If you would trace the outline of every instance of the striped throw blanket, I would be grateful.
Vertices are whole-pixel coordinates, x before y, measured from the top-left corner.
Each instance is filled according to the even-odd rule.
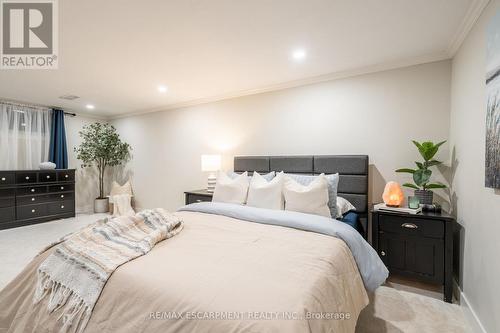
[[[56,319],[61,321],[61,332],[67,332],[71,327],[71,331],[82,332],[90,318],[92,311],[105,284],[111,275],[119,266],[147,253],[160,241],[174,236],[182,230],[183,224],[179,217],[162,209],[144,210],[134,216],[125,216],[101,220],[63,238],[53,251],[41,264],[38,270],[38,278],[34,298],[35,305],[47,296],[49,313],[62,308],[62,314]]]

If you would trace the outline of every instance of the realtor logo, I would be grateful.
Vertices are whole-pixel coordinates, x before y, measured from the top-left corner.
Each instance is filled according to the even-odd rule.
[[[0,69],[57,69],[58,62],[57,49],[58,38],[57,19],[57,0],[0,0],[1,34]]]

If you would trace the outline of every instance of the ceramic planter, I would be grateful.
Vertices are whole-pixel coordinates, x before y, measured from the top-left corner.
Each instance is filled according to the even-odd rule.
[[[94,212],[97,213],[107,213],[109,209],[109,198],[99,199],[98,197],[94,202]]]
[[[415,190],[414,192],[415,196],[419,198],[420,204],[422,204],[431,205],[433,202],[433,192],[428,190]]]

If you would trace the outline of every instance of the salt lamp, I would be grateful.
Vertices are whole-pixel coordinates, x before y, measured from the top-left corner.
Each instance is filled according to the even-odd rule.
[[[391,181],[386,184],[382,197],[385,204],[390,207],[398,207],[403,203],[404,199],[404,194],[401,187],[397,182]]]

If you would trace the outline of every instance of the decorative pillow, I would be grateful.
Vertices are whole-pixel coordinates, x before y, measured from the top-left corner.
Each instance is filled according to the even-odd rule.
[[[115,181],[113,181],[110,193],[110,197],[115,195],[126,194],[132,196],[132,188],[130,182],[130,180],[128,180],[125,184],[121,185]]]
[[[128,181],[121,185],[115,181],[113,181],[109,197],[109,201],[110,203],[114,203],[114,201],[113,197],[116,195],[128,194],[131,198],[133,195],[130,180],[126,180]]]
[[[328,204],[331,214],[330,214],[332,218],[336,218],[338,214],[337,211],[337,204],[336,206],[337,198],[337,192],[339,180],[339,174],[332,174],[324,175],[328,183],[328,193],[329,197]],[[308,185],[319,176],[311,175],[287,174],[285,174],[296,181],[300,184],[304,185]]]
[[[332,218],[328,204],[328,182],[324,174],[320,175],[315,177],[315,179],[307,185],[302,185],[292,178],[288,176],[285,176],[283,191],[285,200],[285,210],[295,211],[305,213],[319,215]]]
[[[250,184],[248,192],[247,206],[272,209],[283,210],[284,202],[282,191],[284,176],[283,172],[277,174],[270,182],[257,172],[254,172]]]
[[[275,176],[276,175],[275,171],[272,171],[268,173],[263,175],[259,175],[262,177],[267,181],[271,181]],[[230,178],[234,179],[240,175],[240,174],[237,173],[232,171],[230,172],[227,173],[227,174]],[[252,177],[253,176],[248,176],[249,182],[251,181]],[[247,173],[249,172],[247,171],[246,171]],[[256,172],[255,170],[254,174]]]
[[[224,172],[219,172],[212,200],[214,202],[221,202],[239,204],[245,204],[247,198],[247,194],[249,185],[249,181],[247,172],[245,172],[234,179],[232,179]]]
[[[338,196],[337,197],[337,205],[336,203],[337,209],[337,214],[336,218],[340,218],[344,216],[343,215],[350,211],[355,211],[356,209],[349,201],[342,197]]]

